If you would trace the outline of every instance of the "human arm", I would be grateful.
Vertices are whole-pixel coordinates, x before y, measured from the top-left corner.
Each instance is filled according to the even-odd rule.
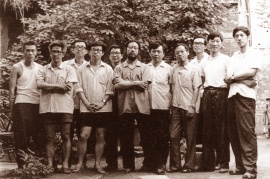
[[[20,69],[19,66],[18,67],[16,63],[11,69],[10,79],[9,86],[9,99],[10,109],[10,113],[9,115],[12,119],[13,115],[12,116],[13,109],[15,98],[15,93],[16,85],[19,74]]]

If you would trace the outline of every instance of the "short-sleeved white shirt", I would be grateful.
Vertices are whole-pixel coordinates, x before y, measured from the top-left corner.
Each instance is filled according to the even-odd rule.
[[[210,55],[208,58],[206,62],[202,64],[202,71],[201,69],[202,74],[201,75],[205,77],[204,87],[210,87],[208,86],[217,87],[227,87],[227,85],[224,80],[226,76],[228,63],[229,63],[230,57],[226,55],[222,54],[219,54],[217,57],[213,58]]]
[[[156,67],[154,67],[152,62],[151,62],[147,65],[150,67],[150,71],[152,76],[152,82],[150,86],[149,84],[150,103],[151,109],[169,110],[171,103],[172,95],[170,91],[170,85],[169,81],[170,81],[172,67],[168,64],[163,61]]]
[[[236,51],[231,58],[228,67],[227,75],[230,76],[238,71],[246,69],[257,69],[257,73],[256,74],[253,78],[254,80],[258,80],[258,77],[260,72],[261,66],[261,62],[263,57],[260,51],[250,48],[248,48],[245,53],[240,53],[240,51]],[[233,96],[237,93],[238,93],[242,96],[249,98],[252,98],[256,100],[257,90],[258,86],[251,88],[242,83],[231,83],[228,98],[232,97]]]

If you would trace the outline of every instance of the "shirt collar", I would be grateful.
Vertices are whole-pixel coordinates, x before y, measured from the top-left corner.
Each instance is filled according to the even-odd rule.
[[[106,66],[106,62],[105,64],[102,60],[99,66],[102,67],[100,66],[105,67]],[[90,61],[86,63],[87,64],[85,65],[90,67],[91,66]]]
[[[165,67],[165,62],[162,60],[161,63],[156,67]],[[148,63],[149,66],[153,66],[153,62],[152,61]]]
[[[136,58],[135,66],[140,67],[142,64],[142,62],[141,62],[137,59]],[[123,67],[128,67],[128,65],[127,60],[123,62]]]
[[[62,69],[64,66],[63,62],[61,62],[61,64],[56,68]],[[51,62],[48,66],[49,69],[54,69],[51,64]]]

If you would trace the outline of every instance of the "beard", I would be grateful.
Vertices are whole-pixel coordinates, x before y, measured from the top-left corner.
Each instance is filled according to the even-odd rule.
[[[138,55],[135,55],[137,54],[130,52],[132,53],[127,54],[128,59],[132,61],[135,61],[137,59]]]

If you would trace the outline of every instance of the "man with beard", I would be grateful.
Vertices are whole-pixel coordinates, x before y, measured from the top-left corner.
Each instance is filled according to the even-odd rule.
[[[38,149],[42,152],[45,148],[43,137],[46,137],[43,133],[43,129],[42,122],[39,116],[39,111],[40,91],[37,87],[36,82],[36,76],[38,71],[42,66],[34,62],[36,57],[37,52],[37,48],[35,43],[30,41],[31,42],[26,42],[23,46],[24,60],[18,63],[14,64],[11,70],[9,90],[10,91],[9,95],[10,109],[11,112],[10,117],[12,118],[14,130],[15,145],[16,159],[19,169],[25,168],[25,161],[21,159],[20,150],[24,151],[25,153],[29,153],[28,148],[30,147],[29,142],[31,136],[35,144],[41,144]]]
[[[120,118],[120,135],[121,149],[124,169],[128,173],[135,170],[135,166],[134,145],[133,141],[134,135],[134,124],[135,118],[138,123],[139,130],[141,138],[141,143],[143,148],[144,156],[143,167],[142,165],[141,171],[153,171],[152,153],[153,145],[152,135],[150,132],[150,118],[149,120],[150,109],[148,93],[148,85],[151,81],[151,77],[149,67],[145,64],[139,61],[138,57],[140,49],[140,44],[136,41],[130,41],[126,44],[127,52],[127,59],[121,64],[116,67],[114,71],[114,81],[115,87],[118,91],[118,107]]]
[[[62,167],[63,173],[68,174],[71,172],[68,163],[71,149],[70,132],[70,128],[73,118],[74,103],[72,97],[73,85],[77,83],[77,78],[75,70],[71,66],[63,64],[62,61],[66,48],[66,46],[63,42],[59,41],[53,41],[49,46],[50,55],[52,60],[50,64],[46,65],[38,71],[37,84],[38,88],[41,89],[40,106],[40,113],[42,116],[45,125],[45,129],[47,134],[47,143],[46,148],[47,150],[48,168],[53,168],[53,160],[55,152],[55,137],[56,133],[57,125],[60,127],[61,139],[62,139],[63,159]]]
[[[172,102],[172,114],[170,126],[170,137],[171,141],[170,146],[170,168],[166,171],[171,172],[176,172],[182,170],[183,173],[187,173],[191,172],[195,170],[196,158],[196,117],[195,119],[196,104],[195,106],[198,96],[198,91],[201,84],[201,78],[198,67],[192,64],[188,61],[189,49],[187,45],[181,43],[176,46],[174,51],[178,63],[173,67],[171,80],[172,86],[173,97]],[[187,134],[186,135],[187,145],[187,153],[185,157],[185,163],[183,167],[181,166],[180,151],[180,141],[183,133]]]
[[[252,179],[256,178],[257,172],[257,139],[255,131],[255,125],[256,123],[255,118],[256,98],[257,92],[256,83],[258,80],[261,64],[262,56],[260,52],[249,47],[249,40],[250,32],[248,28],[243,26],[234,28],[233,32],[233,36],[240,49],[235,52],[230,60],[225,81],[230,87],[228,98],[228,113],[229,133],[232,147],[235,157],[236,169],[228,171],[232,175],[240,175],[244,174],[242,178],[245,179]],[[249,83],[243,83],[242,80],[249,80]]]
[[[169,151],[169,118],[172,94],[171,93],[171,86],[169,82],[171,77],[171,71],[172,67],[168,64],[163,61],[164,55],[165,57],[164,47],[162,43],[157,41],[158,42],[153,42],[149,44],[149,51],[152,61],[148,65],[150,69],[152,77],[152,82],[149,86],[150,102],[151,109],[150,111],[150,115],[155,141],[154,157],[155,161],[155,172],[160,175],[165,174],[166,168],[167,159]]]
[[[96,136],[95,153],[95,168],[98,173],[104,174],[105,172],[101,166],[100,163],[104,150],[105,146],[105,130],[108,124],[111,119],[112,111],[112,106],[111,95],[113,95],[113,87],[112,83],[113,71],[111,67],[107,64],[101,61],[101,59],[105,52],[107,46],[102,42],[98,41],[90,44],[89,49],[90,59],[89,63],[82,65],[78,71],[79,86],[76,92],[79,96],[81,100],[80,103],[80,110],[82,114],[82,118],[81,131],[78,143],[78,163],[74,172],[80,172],[83,168],[83,159],[86,152],[87,140],[93,128],[95,129]]]
[[[119,132],[118,111],[117,96],[117,92],[115,89],[114,94],[114,96],[112,96],[112,100],[113,114],[112,118],[107,126],[105,138],[106,138],[106,144],[105,148],[106,158],[106,163],[108,164],[105,168],[106,171],[112,171],[118,169],[118,142]],[[115,67],[121,63],[121,60],[123,56],[122,49],[120,46],[116,45],[112,45],[109,49],[109,56],[110,64],[113,69],[115,69]]]

